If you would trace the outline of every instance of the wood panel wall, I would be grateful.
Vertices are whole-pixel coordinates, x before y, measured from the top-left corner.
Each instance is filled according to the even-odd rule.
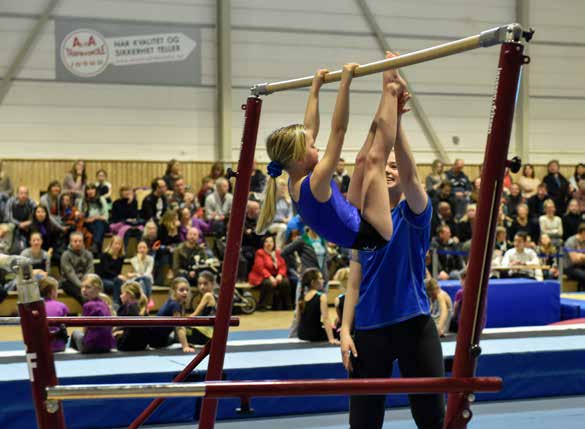
[[[49,182],[55,179],[62,181],[63,177],[72,168],[72,160],[39,160],[5,159],[2,167],[11,178],[15,187],[22,184],[28,186],[32,198],[38,200],[40,193],[45,191]],[[113,197],[117,199],[117,190],[121,185],[126,184],[135,187],[149,187],[152,179],[165,173],[166,162],[142,161],[86,161],[88,178],[94,181],[96,173],[99,169],[105,169],[108,174],[108,178],[113,187]],[[187,182],[195,191],[199,189],[201,179],[210,173],[212,162],[193,162],[181,161],[181,171]],[[465,172],[472,180],[479,175],[480,165],[465,165]],[[420,177],[424,178],[431,170],[431,166],[427,164],[421,164],[417,166]],[[535,165],[537,177],[543,177],[546,173],[546,165]],[[565,166],[561,168],[563,174],[568,178],[573,174],[574,166]],[[266,165],[259,162],[258,166],[265,171]],[[354,165],[348,164],[347,169],[351,173]]]

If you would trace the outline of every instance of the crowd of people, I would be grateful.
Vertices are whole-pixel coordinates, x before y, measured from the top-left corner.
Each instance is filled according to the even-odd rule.
[[[170,290],[169,303],[161,308],[160,315],[212,314],[215,301],[211,299],[225,248],[227,228],[233,197],[221,163],[215,163],[198,189],[186,183],[179,162],[171,159],[164,174],[151,181],[150,191],[139,205],[133,187],[124,185],[115,194],[104,170],[99,170],[94,181],[88,179],[83,161],[76,161],[61,182],[53,179],[37,202],[30,197],[26,186],[12,187],[12,180],[3,171],[0,177],[0,253],[24,255],[31,260],[45,298],[51,303],[59,287],[83,305],[83,315],[129,315],[148,314],[152,285],[168,285]],[[307,226],[295,211],[286,179],[276,180],[276,212],[265,233],[258,233],[257,228],[267,175],[254,166],[246,212],[244,233],[238,268],[238,279],[260,289],[259,310],[296,310],[295,317],[300,326],[299,335],[308,339],[335,340],[340,321],[330,321],[321,309],[328,282],[338,270],[349,266],[350,250],[328,242]],[[493,265],[493,276],[530,277],[538,280],[558,277],[561,262],[568,278],[577,280],[580,290],[585,290],[585,234],[585,164],[578,164],[569,180],[561,174],[558,161],[549,161],[545,178],[536,178],[533,165],[526,164],[515,181],[507,173],[499,215]],[[458,159],[447,172],[440,161],[435,161],[424,183],[433,207],[431,226],[431,248],[437,256],[427,258],[428,273],[435,273],[437,280],[458,279],[464,271],[471,240],[481,182],[479,178],[472,180],[464,173],[464,161]],[[129,334],[123,330],[113,331],[118,344],[105,341],[94,347],[83,345],[91,342],[92,335],[75,335],[71,344],[81,351],[114,345],[121,349],[146,347],[148,335],[137,333]],[[172,336],[187,350],[195,335],[200,343],[211,332],[169,333],[158,335],[152,346],[167,345]],[[332,176],[342,195],[347,195],[351,179],[341,158]],[[448,304],[432,283],[428,289],[431,302],[442,307]],[[15,287],[15,282],[2,273],[3,294]],[[447,332],[449,323],[442,318],[439,333]],[[106,305],[87,305],[105,298]],[[105,234],[112,234],[107,246],[103,246]],[[206,286],[201,294],[196,291],[203,282]],[[195,299],[191,299],[189,287],[193,287]],[[131,268],[123,270],[125,262]]]

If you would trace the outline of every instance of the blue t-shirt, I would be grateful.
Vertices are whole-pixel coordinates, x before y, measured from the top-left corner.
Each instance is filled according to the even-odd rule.
[[[299,197],[299,202],[293,203],[304,222],[320,236],[328,241],[344,247],[351,248],[355,241],[358,234],[361,221],[360,215],[356,207],[351,204],[341,193],[336,183],[332,179],[330,184],[331,190],[331,195],[328,201],[324,202],[318,201],[312,193],[310,186],[311,172],[302,180]]]
[[[426,209],[417,216],[408,206],[406,200],[402,200],[392,211],[393,233],[391,240],[382,248],[376,251],[359,251],[359,258],[362,268],[362,281],[360,287],[359,299],[355,311],[355,329],[373,329],[397,323],[430,312],[429,303],[424,283],[425,275],[425,256],[429,247],[432,207],[429,199]]]

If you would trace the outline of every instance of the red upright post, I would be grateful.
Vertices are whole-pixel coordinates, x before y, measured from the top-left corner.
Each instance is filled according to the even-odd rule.
[[[24,343],[26,347],[26,358],[29,374],[38,429],[66,429],[61,402],[46,402],[46,388],[58,385],[50,339],[49,327],[47,321],[44,301],[41,299],[37,283],[31,279],[22,279],[22,273],[19,274],[18,289],[19,301],[18,306]]]
[[[222,270],[220,294],[217,305],[216,321],[212,339],[206,381],[213,381],[220,380],[223,368],[228,334],[228,324],[231,313],[240,250],[247,202],[249,190],[262,102],[259,98],[249,97],[245,109],[245,122],[238,166],[234,196],[228,229],[227,241]],[[199,428],[210,429],[214,427],[217,408],[217,399],[207,399],[203,400],[199,424]]]
[[[513,119],[519,76],[522,64],[526,61],[521,43],[507,42],[501,48],[496,84],[497,88],[493,99],[484,161],[482,171],[479,204],[475,224],[469,263],[465,284],[453,371],[453,377],[474,377],[478,357],[480,353],[479,343],[481,334],[486,295],[494,242],[496,225],[499,209]],[[445,428],[452,429],[465,429],[471,417],[469,393],[450,393],[449,397]]]

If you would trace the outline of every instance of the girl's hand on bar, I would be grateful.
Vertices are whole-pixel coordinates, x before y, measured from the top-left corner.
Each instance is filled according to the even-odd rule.
[[[311,88],[313,92],[318,92],[322,85],[323,85],[325,76],[330,71],[327,69],[319,69],[315,74],[312,84],[312,88]]]
[[[410,100],[411,96],[409,92],[405,90],[402,94],[398,99],[398,115],[402,115],[410,111],[412,110],[406,106],[406,103]]]
[[[353,77],[355,69],[360,65],[356,63],[348,63],[343,66],[342,73],[341,81],[346,83],[350,83]]]

